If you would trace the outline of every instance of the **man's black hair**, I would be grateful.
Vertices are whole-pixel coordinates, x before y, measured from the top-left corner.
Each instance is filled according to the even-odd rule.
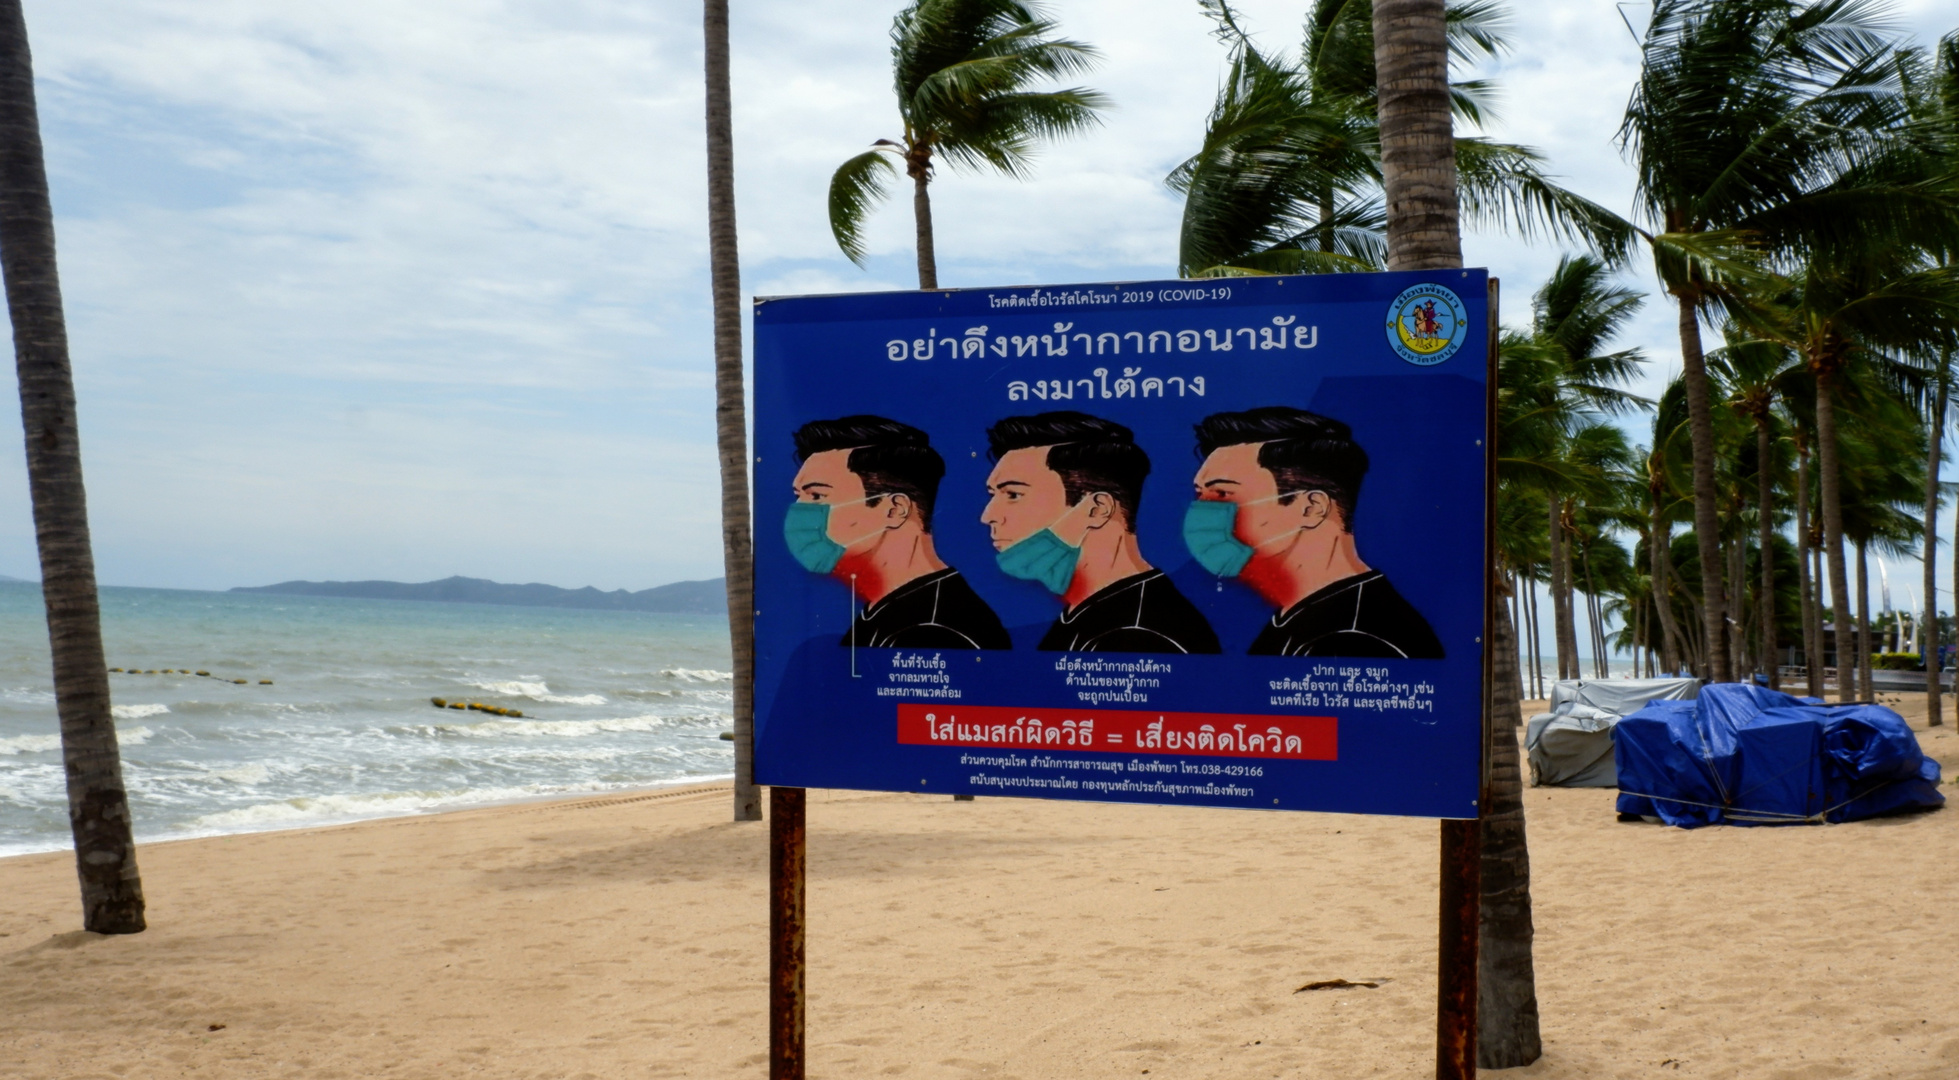
[[[946,468],[942,457],[930,445],[925,431],[897,421],[871,415],[854,415],[832,420],[813,421],[800,427],[793,436],[798,462],[824,451],[850,450],[846,467],[863,481],[867,497],[902,493],[916,506],[922,530],[929,534],[937,490]]]
[[[1257,463],[1274,474],[1281,495],[1313,490],[1324,491],[1340,509],[1344,529],[1351,531],[1361,482],[1370,464],[1364,450],[1354,442],[1348,424],[1301,409],[1284,406],[1268,406],[1245,411],[1212,414],[1195,426],[1198,458],[1204,458],[1220,447],[1262,442]]]
[[[1002,419],[988,429],[989,458],[995,461],[1012,450],[1048,446],[1045,464],[1061,477],[1070,507],[1092,492],[1101,491],[1110,494],[1122,508],[1129,530],[1135,530],[1144,480],[1152,468],[1148,456],[1134,441],[1133,432],[1124,425],[1076,411],[1058,411]]]

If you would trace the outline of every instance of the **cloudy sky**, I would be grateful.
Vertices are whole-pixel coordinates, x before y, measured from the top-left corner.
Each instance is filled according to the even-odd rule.
[[[342,0],[328,5],[272,0],[28,0],[78,384],[97,559],[105,583],[210,589],[304,577],[423,580],[452,574],[632,589],[720,573],[705,252],[699,7],[683,0]],[[948,172],[935,187],[942,285],[1153,279],[1172,273],[1179,205],[1160,178],[1196,145],[1224,60],[1193,0],[1055,0],[1064,31],[1103,50],[1093,84],[1116,103],[1099,133],[1049,149],[1030,183]],[[830,241],[822,207],[829,171],[875,139],[897,134],[886,65],[891,0],[734,0],[735,119],[744,291],[767,294],[912,286],[908,207],[894,205],[875,217],[870,270],[851,267]],[[1570,185],[1614,208],[1630,209],[1631,175],[1611,142],[1633,80],[1641,5],[1565,0],[1518,5],[1511,55],[1489,67],[1505,89],[1495,136],[1540,147]],[[1513,321],[1560,252],[1489,235],[1470,235],[1466,255],[1504,278]],[[8,452],[0,470],[0,574],[37,577],[22,458]],[[1304,0],[1244,0],[1238,5],[1271,49],[1296,44]],[[1670,315],[1650,309],[1635,331],[1658,380],[1678,362]],[[1957,19],[1937,0],[1906,0],[1895,7],[1900,29],[1926,42]],[[17,414],[7,409],[0,442],[20,446]]]

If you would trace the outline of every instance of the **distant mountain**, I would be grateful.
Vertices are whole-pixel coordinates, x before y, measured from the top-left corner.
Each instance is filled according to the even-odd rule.
[[[336,582],[291,581],[265,586],[232,588],[230,592],[373,599],[404,600],[672,613],[718,614],[726,612],[724,579],[683,581],[635,592],[620,590],[605,592],[589,586],[575,590],[540,584],[503,584],[487,580],[455,576],[438,581],[411,583],[383,581]]]
[[[38,582],[31,579],[24,579],[0,574],[0,583],[11,583],[38,584]]]

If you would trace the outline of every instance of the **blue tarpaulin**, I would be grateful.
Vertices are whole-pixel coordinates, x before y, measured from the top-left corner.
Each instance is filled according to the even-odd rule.
[[[1751,684],[1715,684],[1703,688],[1697,701],[1657,701],[1622,719],[1613,729],[1620,790],[1618,810],[1689,828],[1721,823],[1743,825],[1855,821],[1901,810],[1942,806],[1939,764],[1923,754],[1912,731],[1894,710],[1871,704],[1829,706]]]

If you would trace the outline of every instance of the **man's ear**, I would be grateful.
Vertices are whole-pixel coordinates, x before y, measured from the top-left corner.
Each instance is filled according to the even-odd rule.
[[[1321,491],[1314,490],[1303,493],[1299,500],[1304,528],[1317,528],[1331,518],[1337,525],[1338,519],[1334,514],[1335,505],[1328,494]]]
[[[884,516],[886,529],[897,529],[912,519],[915,507],[911,497],[902,493],[892,493],[888,498]]]
[[[1119,505],[1111,494],[1100,491],[1088,493],[1084,498],[1089,504],[1085,514],[1088,530],[1101,529],[1116,519]]]

